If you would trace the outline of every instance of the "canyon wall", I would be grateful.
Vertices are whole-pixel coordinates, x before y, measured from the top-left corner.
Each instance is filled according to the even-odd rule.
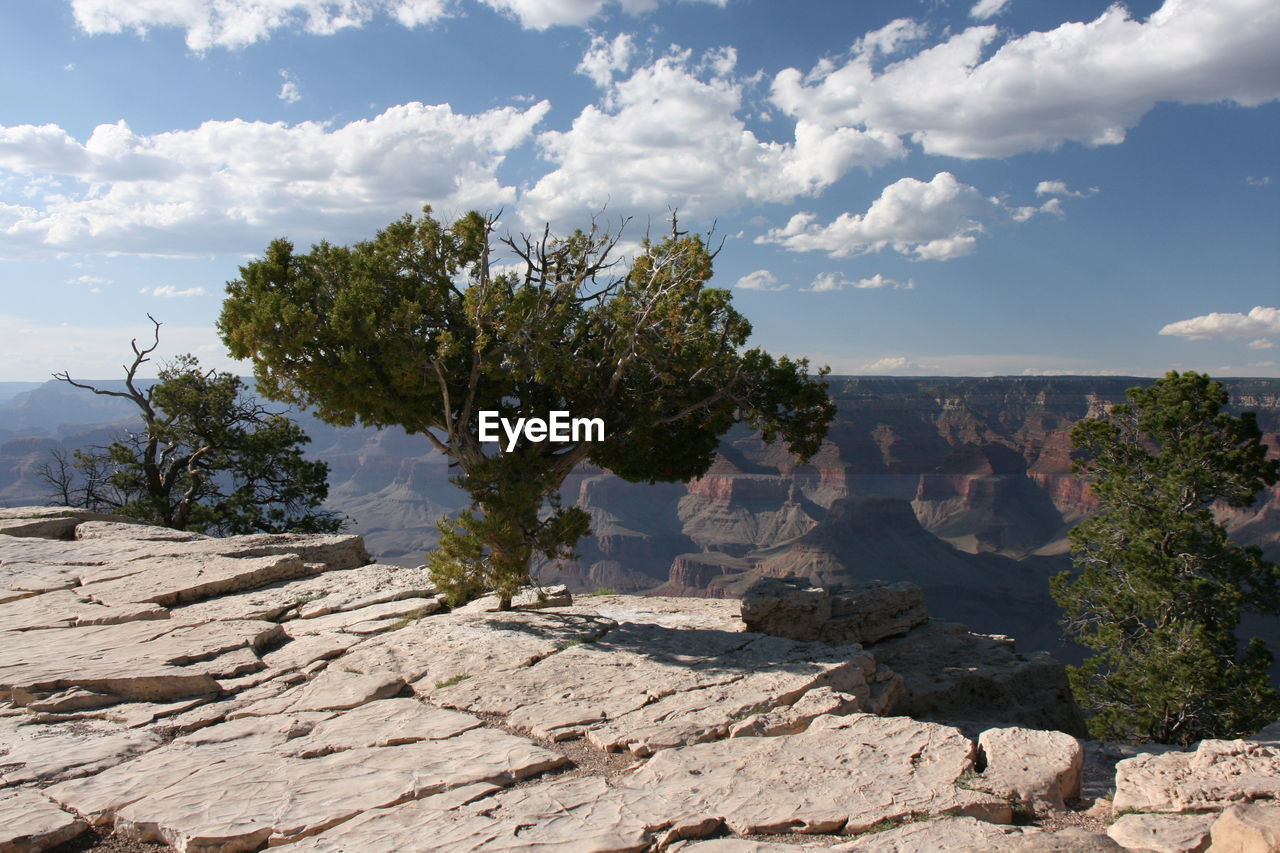
[[[1123,399],[1125,389],[1151,380],[1103,377],[892,378],[835,376],[828,381],[839,411],[820,454],[801,467],[780,447],[769,447],[744,428],[730,432],[708,474],[687,484],[633,484],[586,465],[565,483],[564,496],[590,512],[594,535],[580,543],[578,561],[541,567],[542,578],[581,591],[609,590],[714,597],[734,596],[758,575],[803,575],[816,581],[911,580],[925,588],[932,612],[983,631],[1016,635],[1023,647],[1064,652],[1057,640],[1057,612],[1047,593],[1047,577],[1069,567],[1066,534],[1091,507],[1089,490],[1071,476],[1069,430],[1077,420]],[[417,565],[437,540],[435,519],[462,508],[465,497],[448,481],[454,472],[422,439],[397,430],[335,429],[303,415],[301,420],[313,439],[309,452],[331,464],[331,507],[351,517],[351,531],[363,534],[371,552],[384,562]],[[0,503],[13,506],[45,501],[37,469],[50,450],[106,443],[132,413],[127,405],[51,382],[0,401]],[[1280,560],[1280,489],[1272,488],[1251,508],[1220,513],[1237,540],[1261,546],[1272,560]],[[1254,410],[1272,448],[1280,444],[1280,380],[1224,380],[1235,409]]]

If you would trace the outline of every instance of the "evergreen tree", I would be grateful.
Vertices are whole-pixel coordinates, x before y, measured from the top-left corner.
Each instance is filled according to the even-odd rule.
[[[611,256],[618,237],[596,230],[494,241],[494,221],[473,211],[446,228],[425,210],[422,218],[405,217],[350,248],[321,243],[302,255],[285,239],[271,243],[265,257],[241,268],[241,279],[230,283],[219,326],[233,356],[253,359],[260,392],[271,398],[314,407],[321,420],[340,425],[401,426],[450,458],[471,501],[470,511],[442,525],[442,547],[429,557],[433,577],[456,603],[487,589],[498,591],[503,608],[529,577],[533,557],[562,558],[589,528],[585,512],[558,504],[558,491],[569,472],[588,460],[630,481],[684,481],[707,471],[723,433],[738,421],[758,429],[768,442],[780,437],[803,458],[817,451],[834,411],[823,382],[809,376],[807,363],[744,348],[751,326],[732,306],[730,291],[708,287],[714,256],[701,237],[678,231],[659,241],[646,241],[629,268],[620,269]],[[561,411],[605,423],[604,440],[540,441],[523,434],[511,446],[480,441],[479,412],[494,411],[509,421]]]
[[[1213,515],[1214,504],[1249,507],[1260,490],[1277,482],[1277,460],[1269,459],[1253,412],[1234,416],[1221,410],[1229,398],[1220,384],[1201,374],[1172,372],[1151,386],[1127,391],[1129,403],[1113,406],[1105,418],[1081,420],[1072,430],[1076,475],[1089,479],[1099,512],[1079,525],[1070,534],[1077,577],[1066,571],[1051,581],[1052,594],[1063,610],[1067,635],[1098,653],[1068,672],[1080,705],[1092,713],[1089,733],[1099,738],[1185,744],[1207,737],[1239,736],[1280,718],[1280,696],[1269,685],[1270,652],[1257,637],[1242,649],[1235,634],[1243,612],[1280,613],[1280,576],[1257,548],[1234,545]]]
[[[126,372],[124,390],[101,389],[72,379],[65,371],[55,377],[92,393],[129,400],[139,408],[140,426],[105,448],[77,451],[71,460],[59,455],[41,471],[59,499],[94,509],[104,509],[162,526],[225,535],[258,532],[333,532],[340,528],[341,518],[319,507],[327,495],[327,463],[303,459],[302,447],[311,440],[299,426],[282,414],[270,412],[249,396],[242,380],[229,373],[202,369],[193,355],[182,355],[159,369],[157,382],[143,386],[136,374],[158,345],[160,324],[153,319],[156,340],[146,349],[133,342],[134,360]]]

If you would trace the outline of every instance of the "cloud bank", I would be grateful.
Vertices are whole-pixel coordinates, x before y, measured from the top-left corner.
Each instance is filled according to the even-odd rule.
[[[505,107],[471,115],[455,113],[448,105],[429,106],[416,102],[390,108],[378,116],[332,128],[323,123],[209,121],[192,130],[138,135],[124,122],[98,126],[83,144],[57,125],[0,127],[0,167],[27,178],[30,201],[20,205],[0,203],[0,256],[23,256],[50,250],[175,255],[260,252],[266,239],[286,233],[304,239],[361,237],[395,217],[430,203],[448,213],[513,205],[517,190],[501,184],[495,175],[507,152],[526,142],[550,106],[544,101],[523,109]],[[51,175],[72,186],[50,187],[44,182]]]

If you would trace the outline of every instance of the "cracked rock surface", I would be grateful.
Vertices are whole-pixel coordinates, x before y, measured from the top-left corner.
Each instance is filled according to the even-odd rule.
[[[38,508],[0,511],[0,852],[47,850],[87,830],[161,844],[177,850],[226,853],[281,847],[283,851],[622,851],[682,849],[727,853],[827,849],[904,852],[992,847],[1044,834],[1034,827],[1012,827],[1011,793],[1046,800],[1073,795],[1054,744],[1079,752],[1072,737],[1030,732],[987,745],[987,785],[976,740],[945,720],[945,696],[964,696],[956,721],[995,720],[1011,706],[1023,717],[1051,717],[1034,691],[1052,682],[1047,661],[1020,659],[1010,645],[930,623],[868,648],[748,632],[733,601],[599,596],[571,602],[563,591],[521,597],[527,608],[497,613],[488,599],[449,612],[421,570],[372,565],[359,537],[290,535],[213,538],[132,524],[74,510]],[[951,672],[928,675],[929,636]],[[928,705],[932,722],[892,715]],[[979,665],[959,673],[966,646]]]

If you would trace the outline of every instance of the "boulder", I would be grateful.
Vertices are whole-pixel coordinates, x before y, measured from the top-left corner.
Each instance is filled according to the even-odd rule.
[[[1175,813],[1187,811],[1219,810],[1238,803],[1280,797],[1280,744],[1273,741],[1207,739],[1199,743],[1193,752],[1144,753],[1121,761],[1116,765],[1116,792],[1113,803],[1116,812],[1131,809],[1140,811]]]
[[[1058,731],[1040,731],[1021,728],[994,728],[981,732],[978,743],[986,764],[980,785],[984,789],[994,793],[1012,795],[1023,804],[1038,810],[1047,808],[1060,811],[1066,809],[1065,800],[1076,798],[1080,795],[1084,752],[1077,738]]]
[[[1154,851],[1152,853],[1204,853],[1210,845],[1210,829],[1217,815],[1203,814],[1154,814],[1132,813],[1122,816],[1107,829],[1108,836],[1125,848]]]
[[[1268,801],[1230,806],[1212,825],[1210,832],[1212,843],[1208,853],[1274,853],[1280,849],[1280,804]]]
[[[887,637],[904,634],[928,619],[922,590],[914,584],[874,582],[824,588],[813,587],[804,578],[781,578],[767,577],[759,580],[742,595],[742,617],[749,630],[802,641],[818,641],[833,645],[876,642]]]

